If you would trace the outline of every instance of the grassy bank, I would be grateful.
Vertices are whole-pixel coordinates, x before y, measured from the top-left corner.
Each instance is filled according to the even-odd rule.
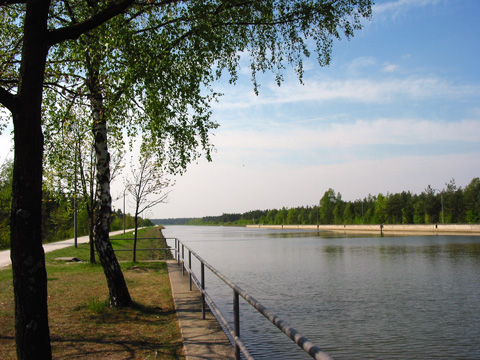
[[[140,251],[137,256],[139,262],[131,264],[131,252],[119,252],[118,256],[134,303],[130,308],[115,309],[108,307],[108,291],[102,266],[86,263],[69,263],[54,259],[60,257],[76,257],[80,259],[89,259],[88,243],[76,249],[72,247],[46,254],[49,300],[49,317],[53,358],[61,359],[184,359],[180,332],[175,314],[166,264],[161,262],[144,262],[164,257],[164,252]],[[0,271],[0,353],[3,359],[16,359],[14,333],[14,305],[11,269]],[[114,240],[114,248],[132,246],[132,242],[127,240]],[[152,228],[143,232],[141,236],[146,237],[158,236],[158,229]],[[164,245],[157,240],[150,240],[148,246],[158,248]],[[144,239],[142,246],[147,245]]]

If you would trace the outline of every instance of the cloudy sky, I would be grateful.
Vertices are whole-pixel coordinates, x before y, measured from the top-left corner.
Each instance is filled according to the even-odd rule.
[[[372,19],[351,41],[343,40],[334,44],[331,65],[321,69],[313,58],[308,61],[303,86],[299,83],[292,71],[286,71],[284,83],[279,88],[270,76],[263,77],[258,98],[253,92],[247,68],[236,87],[220,82],[216,88],[225,94],[214,107],[213,118],[221,125],[212,138],[217,150],[211,163],[202,160],[197,164],[192,164],[183,176],[177,178],[168,203],[157,206],[148,216],[160,218],[181,217],[198,217],[226,213],[316,204],[328,188],[334,188],[346,201],[380,193],[409,191],[420,194],[428,185],[441,190],[453,177],[458,185],[463,187],[480,174],[480,24],[478,20],[480,0],[377,0]]]
[[[212,138],[216,151],[210,164],[202,158],[197,164],[191,164],[184,175],[176,178],[168,203],[159,205],[145,215],[152,218],[196,217],[246,211],[317,204],[328,187],[341,193],[344,200],[353,200],[380,193],[408,191],[420,194],[428,185],[441,190],[453,177],[458,185],[463,187],[480,174],[480,24],[478,20],[480,0],[377,0],[371,21],[349,41],[345,40],[334,42],[331,65],[321,69],[314,58],[307,60],[303,86],[289,68],[285,73],[285,81],[279,88],[270,76],[262,77],[259,97],[254,94],[247,66],[235,86],[220,81],[214,89],[225,94],[213,107],[213,119],[221,125]],[[121,179],[113,185],[113,197],[123,192]],[[117,200],[113,207],[122,208],[122,200]],[[2,154],[7,145],[2,136]]]

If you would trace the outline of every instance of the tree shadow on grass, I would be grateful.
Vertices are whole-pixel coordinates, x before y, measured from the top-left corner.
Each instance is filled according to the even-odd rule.
[[[116,339],[112,337],[106,337],[101,336],[97,337],[82,338],[68,337],[52,337],[51,342],[53,350],[54,358],[59,359],[107,359],[111,360],[122,359],[145,359],[149,358],[154,359],[184,359],[183,352],[183,348],[181,343],[172,344],[161,340],[156,341],[152,340],[138,340]]]
[[[82,305],[75,308],[76,311],[81,311],[90,310],[88,318],[99,324],[113,324],[118,323],[141,324],[145,325],[148,324],[161,323],[171,321],[171,317],[176,313],[174,309],[163,309],[157,306],[149,306],[133,301],[130,306],[119,308],[108,307],[108,301],[95,300],[94,298],[93,305],[90,303]],[[96,307],[95,303],[100,304]]]
[[[183,346],[180,339],[176,338],[170,331],[175,311],[154,306],[145,305],[137,302],[132,302],[131,306],[120,308],[111,308],[107,306],[97,313],[90,312],[87,316],[85,325],[78,335],[74,329],[70,329],[69,333],[57,332],[52,338],[52,345],[56,359],[108,359],[183,359]],[[88,305],[83,305],[75,309],[81,311],[88,309]]]

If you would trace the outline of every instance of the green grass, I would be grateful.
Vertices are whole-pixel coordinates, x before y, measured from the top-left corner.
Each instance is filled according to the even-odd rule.
[[[161,230],[157,227],[150,227],[139,230],[137,244],[137,253],[136,257],[137,261],[156,260],[161,260],[165,259],[165,251],[161,250],[153,251],[145,251],[141,249],[166,248],[164,240],[159,239],[153,240],[145,240],[140,238],[145,238],[162,237]],[[114,250],[121,250],[116,252],[117,259],[121,262],[129,261],[133,261],[133,247],[134,241],[129,239],[134,237],[133,232],[127,232],[127,233],[114,236],[110,238]],[[76,250],[74,247],[57,250],[55,252],[47,253],[46,258],[47,263],[52,263],[56,257],[75,257],[88,262],[90,258],[90,244],[79,244]],[[172,259],[171,251],[167,251],[167,258]],[[96,263],[100,262],[96,254]]]
[[[112,359],[183,359],[182,340],[177,321],[172,298],[167,268],[165,262],[143,262],[131,263],[131,252],[126,253],[126,259],[120,262],[133,302],[132,306],[120,309],[108,307],[108,289],[102,267],[98,264],[80,263],[69,263],[53,260],[58,257],[75,257],[85,260],[89,260],[89,244],[84,244],[77,248],[71,247],[46,254],[48,285],[49,318],[53,356],[56,359],[70,359],[74,358],[89,359],[107,358]],[[0,271],[0,353],[3,359],[15,359],[13,283],[11,269]],[[159,232],[154,227],[147,231]]]

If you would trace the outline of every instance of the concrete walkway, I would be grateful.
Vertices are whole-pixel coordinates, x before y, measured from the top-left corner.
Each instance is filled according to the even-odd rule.
[[[193,284],[193,290],[190,291],[189,279],[188,275],[182,276],[182,267],[178,265],[176,260],[169,260],[167,263],[175,307],[183,339],[185,355],[187,360],[212,359],[225,360],[234,359],[234,351],[232,346],[226,335],[211,312],[207,311],[205,320],[202,319],[201,302],[200,293]]]
[[[74,238],[58,242],[44,244],[43,246],[45,253],[71,246],[74,246],[75,243]],[[10,250],[0,251],[0,269],[4,268],[11,265]],[[89,236],[77,237],[77,244],[83,244],[89,242]],[[118,235],[119,234],[123,234],[123,229],[118,231],[110,232],[110,236]],[[134,229],[127,229],[126,232],[134,231]]]

